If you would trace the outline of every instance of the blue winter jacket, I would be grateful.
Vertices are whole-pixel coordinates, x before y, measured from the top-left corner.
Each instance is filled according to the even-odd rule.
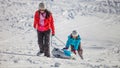
[[[66,45],[66,48],[70,48],[68,47],[73,46],[74,48],[74,50],[78,50],[79,44],[80,46],[81,40],[80,35],[77,35],[79,36],[75,39],[71,37],[73,36],[69,35],[68,38]]]

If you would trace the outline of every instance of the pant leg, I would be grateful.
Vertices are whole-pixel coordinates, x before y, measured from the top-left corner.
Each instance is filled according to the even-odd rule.
[[[83,50],[79,45],[78,52],[78,53],[82,55],[83,54]]]
[[[78,53],[81,58],[82,60],[83,58],[83,50],[81,46],[81,42],[78,48]]]
[[[50,57],[50,30],[47,31],[43,34],[45,35],[44,40],[44,50],[45,56]]]
[[[42,54],[44,52],[44,48],[43,41],[43,36],[44,36],[43,32],[37,31],[38,39],[38,43],[40,51]]]

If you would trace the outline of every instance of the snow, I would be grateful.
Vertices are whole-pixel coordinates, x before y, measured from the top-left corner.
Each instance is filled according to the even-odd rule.
[[[66,1],[68,0],[63,0],[57,1],[59,0],[54,0],[50,2],[50,0],[44,0],[46,1],[40,0],[0,0],[0,52],[0,68],[67,68],[65,67],[74,68],[104,68],[120,68],[120,16],[120,4],[119,0],[98,0],[100,1],[94,0],[78,0],[74,1],[72,0]],[[84,52],[83,51],[84,60],[81,60],[78,55],[76,56],[77,60],[60,59],[56,58],[53,57],[49,58],[43,56],[36,56],[36,54],[39,50],[37,42],[37,36],[36,31],[33,27],[33,20],[34,14],[38,7],[38,5],[41,1],[45,2],[49,10],[51,10],[53,14],[55,21],[56,36],[65,43],[67,39],[67,37],[71,32],[73,30],[77,30],[81,36],[82,40],[82,45]],[[55,41],[57,45],[57,46],[54,47],[62,48],[65,46],[53,36],[53,41]],[[51,45],[51,49],[52,51],[52,47]]]

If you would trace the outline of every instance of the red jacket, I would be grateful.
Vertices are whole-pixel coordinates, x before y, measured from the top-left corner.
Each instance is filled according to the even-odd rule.
[[[52,15],[52,13],[49,18],[46,19],[46,17],[44,21],[44,26],[42,26],[39,24],[40,18],[39,11],[37,11],[35,12],[34,21],[34,28],[38,30],[39,31],[41,31],[41,26],[43,29],[43,31],[46,31],[50,29],[51,31],[52,29],[52,34],[55,34],[54,23]]]

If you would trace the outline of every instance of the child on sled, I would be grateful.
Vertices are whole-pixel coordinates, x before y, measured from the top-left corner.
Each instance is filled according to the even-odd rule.
[[[71,48],[71,52],[75,54],[76,56],[77,52],[78,52],[78,53],[82,60],[83,58],[83,50],[81,46],[81,40],[80,36],[76,30],[73,30],[71,34],[68,36],[68,41],[67,39],[66,46],[62,49],[69,49],[70,46]]]

